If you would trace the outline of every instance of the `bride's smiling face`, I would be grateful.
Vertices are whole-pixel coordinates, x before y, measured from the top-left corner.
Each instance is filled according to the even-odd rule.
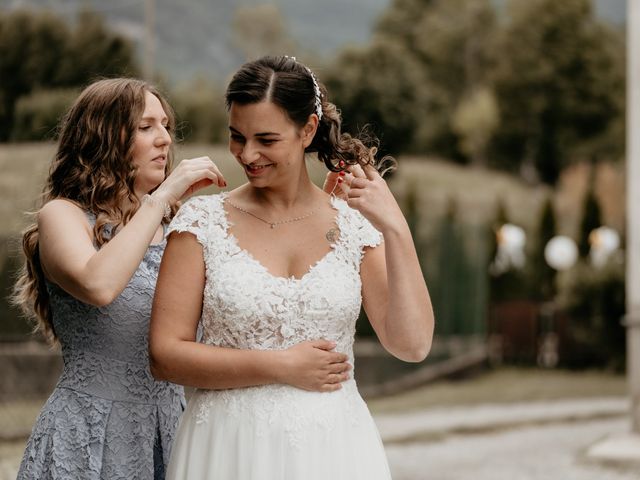
[[[229,150],[243,168],[249,181],[256,186],[267,186],[285,179],[297,178],[300,168],[304,168],[304,150],[312,141],[316,123],[310,116],[310,121],[301,128],[291,121],[282,109],[268,100],[257,103],[243,104],[232,103],[229,113],[229,129],[230,133]]]

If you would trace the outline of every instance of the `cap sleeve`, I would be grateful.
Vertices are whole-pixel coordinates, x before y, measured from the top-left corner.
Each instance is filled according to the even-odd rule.
[[[356,216],[356,228],[358,241],[360,248],[369,247],[377,247],[383,242],[383,236],[359,211],[354,211],[354,215]]]
[[[206,247],[206,230],[209,223],[208,220],[210,213],[207,197],[203,196],[197,196],[191,198],[181,206],[169,225],[167,231],[167,235],[173,232],[185,232],[192,233],[203,247]]]
[[[331,203],[342,213],[338,217],[338,225],[340,229],[340,236],[348,247],[351,252],[353,252],[358,262],[361,260],[365,247],[376,247],[383,242],[383,236],[358,210],[351,208],[343,199],[334,198]]]

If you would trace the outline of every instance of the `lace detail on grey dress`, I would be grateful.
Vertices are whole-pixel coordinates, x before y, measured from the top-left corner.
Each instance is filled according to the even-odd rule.
[[[180,210],[169,227],[169,231],[192,232],[203,246],[206,277],[202,314],[203,342],[212,345],[245,349],[285,349],[302,341],[322,338],[336,342],[336,351],[347,353],[352,364],[355,324],[361,308],[360,263],[366,247],[375,247],[381,243],[382,235],[358,212],[339,199],[332,197],[331,203],[336,212],[336,223],[340,231],[338,239],[325,256],[309,268],[308,272],[299,279],[274,276],[248,252],[240,248],[234,236],[230,232],[223,203],[225,194],[190,199]],[[311,423],[331,428],[333,419],[331,406],[350,409],[354,402],[362,403],[354,382],[350,380],[334,395],[319,395],[283,385],[277,385],[208,392],[197,396],[199,422],[207,422],[211,410],[255,420],[256,425],[283,424],[293,446],[303,443],[306,427]],[[301,403],[300,398],[308,393],[309,398]]]
[[[164,242],[149,247],[139,267],[122,293],[109,306],[97,307],[80,302],[55,285],[47,284],[54,324],[62,346],[64,369],[58,384],[36,422],[26,448],[17,479],[163,479],[179,417],[184,407],[182,387],[153,379],[148,368],[148,327],[152,300],[160,261],[165,246]]]

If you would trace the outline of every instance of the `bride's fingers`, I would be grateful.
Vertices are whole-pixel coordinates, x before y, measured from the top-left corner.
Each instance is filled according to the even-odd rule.
[[[347,380],[348,379],[348,375],[344,374],[330,374],[327,379],[326,383],[331,384],[341,383]]]
[[[351,180],[349,184],[352,189],[362,189],[366,187],[369,183],[369,179],[363,178],[358,177]]]
[[[366,178],[366,174],[362,168],[359,164],[357,164],[349,166],[347,170],[355,177],[358,178]]]
[[[380,175],[376,169],[372,165],[368,164],[364,166],[364,173],[367,179],[369,180],[373,180],[379,177],[380,177]]]

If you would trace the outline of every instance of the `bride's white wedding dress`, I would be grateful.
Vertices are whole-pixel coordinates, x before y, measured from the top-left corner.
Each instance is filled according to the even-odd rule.
[[[366,405],[359,394],[354,379],[349,379],[337,392],[325,393],[311,392],[284,385],[273,385],[225,390],[197,390],[191,398],[181,421],[172,451],[168,479],[275,480],[390,479],[389,470],[380,436]],[[274,276],[248,252],[240,248],[236,239],[230,233],[223,202],[225,194],[194,197],[183,205],[171,224],[170,231],[192,232],[202,245],[206,269],[202,316],[203,343],[242,349],[285,349],[305,340],[324,339],[336,342],[336,351],[347,353],[352,364],[355,327],[361,304],[360,264],[365,246],[377,246],[383,238],[360,213],[350,208],[344,201],[332,197],[331,202],[336,211],[336,223],[341,233],[329,252],[300,279]]]

